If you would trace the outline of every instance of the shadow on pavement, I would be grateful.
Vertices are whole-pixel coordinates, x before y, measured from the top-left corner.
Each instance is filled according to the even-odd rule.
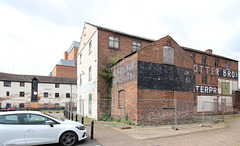
[[[88,138],[86,139],[76,143],[74,146],[93,146],[98,145],[96,146],[101,146],[101,145],[97,140]],[[41,146],[60,146],[60,144],[49,144],[47,145],[38,145]]]

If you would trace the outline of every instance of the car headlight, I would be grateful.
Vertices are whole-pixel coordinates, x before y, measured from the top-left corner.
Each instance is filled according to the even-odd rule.
[[[76,126],[77,129],[81,130],[85,130],[85,126]]]

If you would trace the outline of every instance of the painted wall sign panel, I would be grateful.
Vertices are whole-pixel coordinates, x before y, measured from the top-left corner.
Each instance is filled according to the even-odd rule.
[[[143,89],[148,89],[165,90],[186,91],[194,91],[195,77],[193,69],[178,67],[171,65],[158,64],[156,63],[138,61],[138,88]]]
[[[214,86],[208,86],[200,85],[196,85],[195,88],[195,93],[208,94],[218,94],[218,87]]]
[[[200,64],[195,64],[193,67],[194,72],[200,74],[204,73],[205,74],[213,75],[221,77],[236,79],[238,79],[238,71],[230,70],[225,70],[227,69],[213,67]]]

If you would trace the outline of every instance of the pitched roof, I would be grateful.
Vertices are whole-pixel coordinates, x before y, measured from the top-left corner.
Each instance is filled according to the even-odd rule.
[[[13,74],[0,72],[0,81],[4,81],[21,82],[32,82],[32,79],[35,78],[37,79],[39,83],[49,83],[56,84],[54,83],[65,84],[69,84],[76,85],[77,83],[77,79],[71,78],[55,77],[51,76],[47,76],[31,75],[25,75]]]
[[[217,57],[225,59],[234,61],[238,62],[238,61],[233,59],[218,55],[209,53],[202,51],[190,48],[181,46],[184,50],[189,51],[195,52],[207,55],[215,57]]]
[[[135,35],[130,34],[115,30],[103,27],[99,26],[86,22],[85,23],[95,27],[99,29],[101,29],[116,33],[126,35],[128,36],[137,38],[145,40],[155,42],[153,41],[157,41],[152,39],[151,39],[143,37],[142,37]]]

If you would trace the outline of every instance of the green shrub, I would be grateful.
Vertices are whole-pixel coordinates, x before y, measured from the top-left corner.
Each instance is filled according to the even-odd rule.
[[[126,124],[131,125],[131,121],[129,119],[128,121],[127,119]]]

